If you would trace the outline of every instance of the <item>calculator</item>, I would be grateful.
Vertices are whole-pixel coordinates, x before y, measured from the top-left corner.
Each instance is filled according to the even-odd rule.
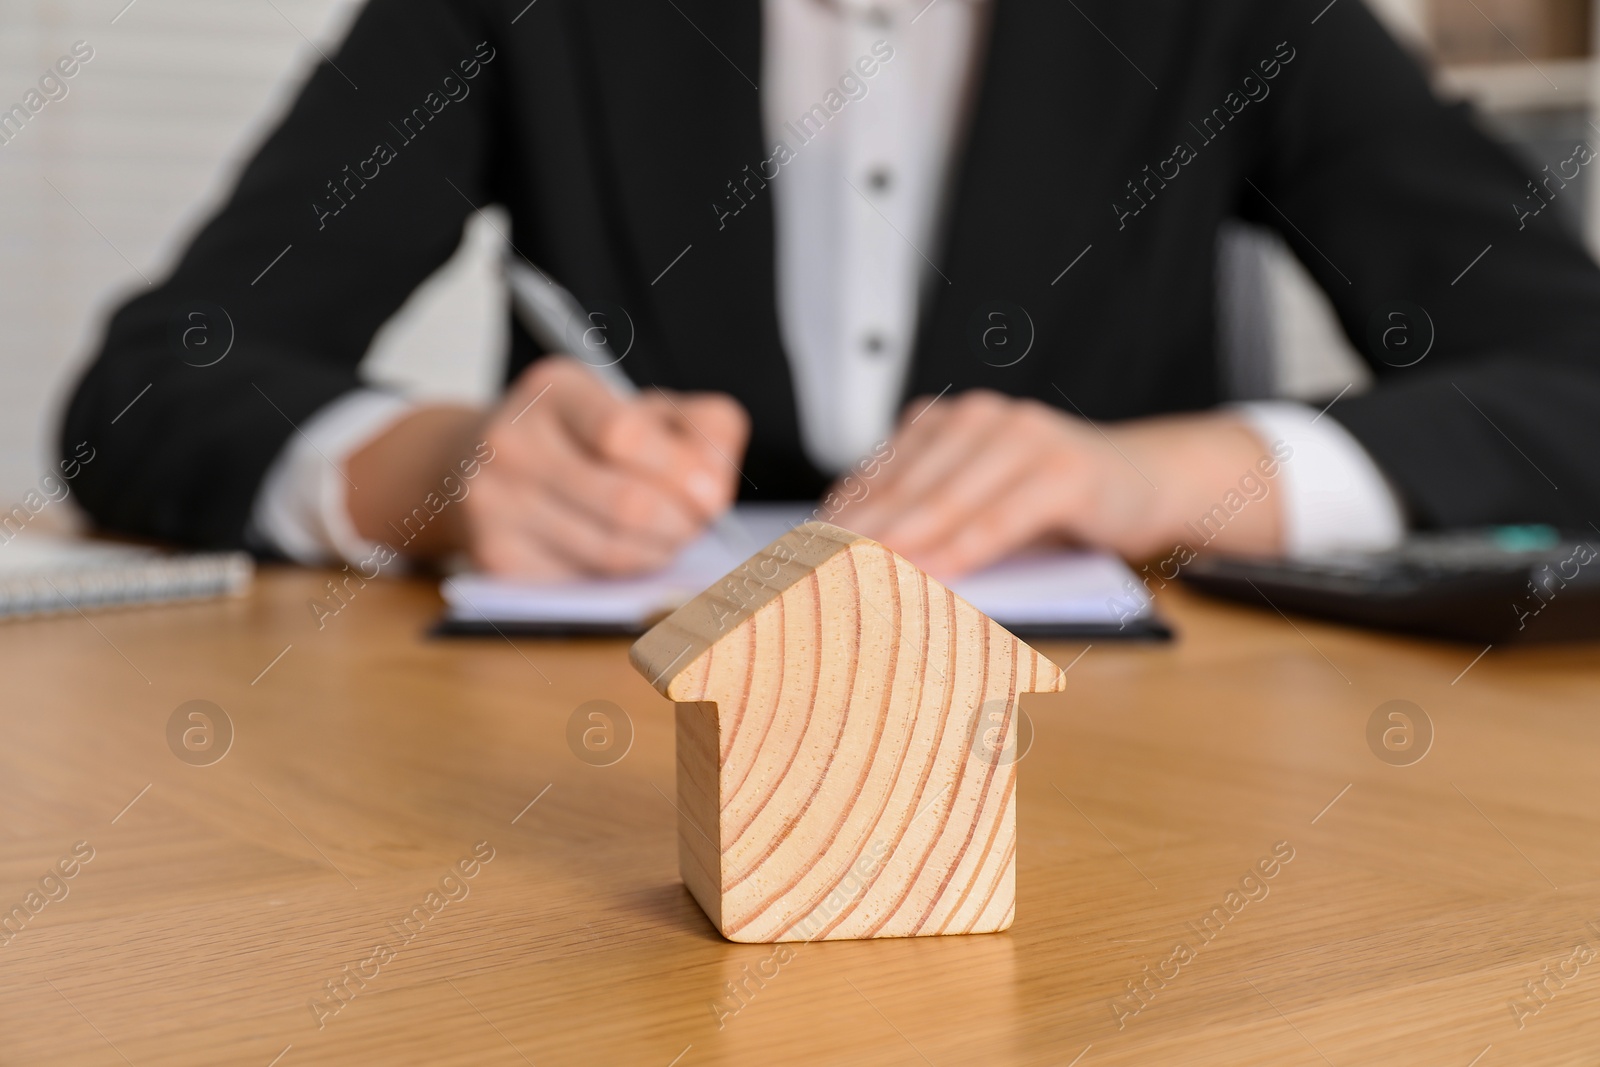
[[[1413,534],[1393,550],[1371,553],[1337,553],[1314,559],[1268,558],[1201,554],[1182,571],[1187,581],[1200,590],[1231,599],[1360,626],[1478,643],[1509,644],[1600,638],[1600,530],[1569,534],[1548,526],[1503,526],[1474,530]]]

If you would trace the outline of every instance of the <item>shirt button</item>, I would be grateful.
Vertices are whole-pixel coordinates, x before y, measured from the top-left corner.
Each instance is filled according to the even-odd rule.
[[[887,346],[886,341],[882,334],[877,332],[868,332],[862,339],[862,347],[867,354],[874,356],[881,354]]]
[[[878,193],[883,193],[888,190],[892,182],[892,176],[890,170],[885,167],[878,167],[871,170],[867,176],[867,183],[872,190]]]

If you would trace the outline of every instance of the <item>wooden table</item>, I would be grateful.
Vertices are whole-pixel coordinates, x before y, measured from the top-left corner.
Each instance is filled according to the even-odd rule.
[[[310,607],[327,574],[269,571],[248,600],[25,622],[0,627],[0,909],[22,904],[61,859],[73,871],[0,951],[0,1062],[26,1064],[680,1064],[1416,1064],[1454,1067],[1597,1062],[1600,1037],[1600,652],[1594,645],[1508,652],[1378,637],[1162,591],[1157,600],[1183,633],[1175,645],[1046,644],[1069,673],[1066,693],[1028,699],[1037,739],[1020,766],[1017,925],[1002,935],[794,945],[781,960],[771,947],[721,941],[677,880],[671,707],[626,666],[624,641],[432,640],[423,634],[439,603],[426,583],[370,584],[319,628]],[[610,767],[580,762],[566,740],[573,709],[596,698],[625,708],[636,734],[630,751]],[[236,732],[226,756],[206,767],[183,762],[168,743],[168,720],[191,699],[220,705]],[[1378,758],[1367,737],[1373,711],[1394,698],[1419,704],[1434,727],[1431,750],[1408,767]]]

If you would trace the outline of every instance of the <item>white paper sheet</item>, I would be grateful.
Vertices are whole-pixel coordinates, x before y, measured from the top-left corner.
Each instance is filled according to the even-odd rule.
[[[733,548],[712,534],[697,540],[667,569],[645,577],[546,583],[521,582],[468,573],[448,579],[442,587],[451,618],[466,623],[608,625],[634,628],[684,603],[794,526],[813,517],[813,507],[802,504],[742,504],[736,511],[737,524],[749,534],[750,544]],[[1126,564],[1112,554],[1084,551],[1059,551],[1015,558],[949,583],[951,589],[1004,626],[1019,627],[1060,625],[1116,629],[1150,620],[1150,597]]]

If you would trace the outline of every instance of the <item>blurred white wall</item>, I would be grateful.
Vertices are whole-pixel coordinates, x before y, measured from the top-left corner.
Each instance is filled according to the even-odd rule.
[[[1368,0],[1369,5],[1385,23],[1392,33],[1411,44],[1420,44],[1425,37],[1428,21],[1428,0]]]
[[[312,42],[330,51],[359,7],[357,0],[133,0],[0,0],[0,109],[17,102],[76,41],[87,41],[95,56],[68,82],[68,96],[48,103],[0,153],[0,511],[19,499],[53,463],[53,436],[67,392],[98,341],[102,321],[115,304],[165,274],[185,242],[230,188],[238,167],[282,113],[318,55]],[[497,357],[503,348],[503,295],[493,273],[500,238],[475,219],[460,255],[422,290],[379,338],[370,374],[432,394],[468,397],[489,396],[499,373]]]

